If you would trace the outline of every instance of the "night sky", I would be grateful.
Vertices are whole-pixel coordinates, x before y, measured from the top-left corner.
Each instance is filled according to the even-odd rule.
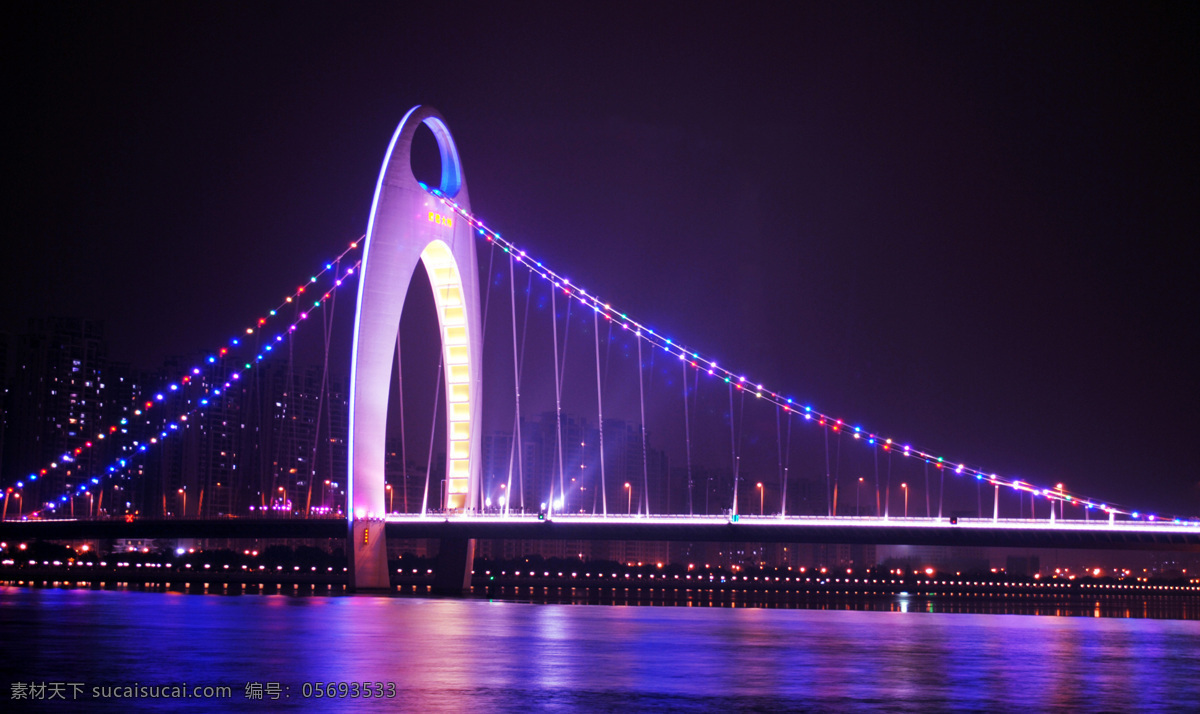
[[[1109,502],[1179,514],[1200,513],[1197,258],[1197,17],[1194,5],[978,4],[800,4],[620,3],[526,5],[438,3],[23,3],[5,22],[8,205],[0,330],[19,334],[33,315],[73,315],[105,320],[113,356],[144,366],[218,344],[363,232],[383,152],[398,121],[413,104],[439,109],[457,141],[475,214],[559,271],[636,317],[754,379],[837,417],[1004,475],[1069,488]]]

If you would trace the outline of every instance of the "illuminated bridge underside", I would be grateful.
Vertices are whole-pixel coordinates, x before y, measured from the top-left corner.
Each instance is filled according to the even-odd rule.
[[[1200,528],[1165,524],[1051,523],[1047,521],[992,521],[988,519],[960,519],[957,525],[935,519],[879,519],[744,517],[735,525],[723,517],[632,518],[624,517],[557,517],[552,521],[539,521],[534,517],[495,517],[409,518],[390,516],[386,526],[389,537],[414,538],[467,537],[489,539],[633,540],[699,542],[756,542],[1055,548],[1200,551]]]
[[[1095,549],[1179,551],[1200,552],[1200,527],[1164,524],[1050,523],[1046,521],[999,521],[963,519],[956,525],[934,519],[880,520],[813,517],[784,519],[745,517],[736,525],[723,518],[558,517],[547,523],[532,517],[399,517],[391,516],[385,526],[388,537],[454,539],[471,538],[537,540],[633,540],[703,542],[759,542]],[[345,521],[330,519],[216,519],[200,520],[72,521],[68,520],[10,521],[0,524],[0,539],[10,541],[41,539],[67,540],[140,538],[345,538]]]

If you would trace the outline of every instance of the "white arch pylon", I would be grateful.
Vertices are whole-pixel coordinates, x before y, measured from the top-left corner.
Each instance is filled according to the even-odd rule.
[[[419,184],[411,169],[411,142],[421,123],[431,129],[439,146],[442,170],[439,190],[469,211],[467,188],[455,143],[440,114],[430,107],[416,106],[405,115],[393,135],[380,172],[371,209],[359,279],[351,366],[349,468],[350,539],[353,550],[351,583],[360,590],[389,587],[382,519],[386,513],[384,464],[387,412],[392,363],[405,297],[418,262],[423,261],[432,286],[442,342],[446,404],[447,464],[442,503],[449,510],[470,511],[477,509],[480,492],[480,384],[482,356],[480,290],[474,231]]]

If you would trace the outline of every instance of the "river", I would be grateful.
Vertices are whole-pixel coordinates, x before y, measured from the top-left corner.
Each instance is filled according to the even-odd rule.
[[[0,700],[8,711],[293,711],[328,707],[331,693],[338,711],[869,711],[890,712],[1161,711],[1195,712],[1200,701],[1200,621],[1144,618],[943,613],[919,609],[802,609],[624,606],[378,596],[210,595],[123,589],[33,588],[0,586]]]

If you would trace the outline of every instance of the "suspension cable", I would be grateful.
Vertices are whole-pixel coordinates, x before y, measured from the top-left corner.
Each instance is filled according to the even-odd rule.
[[[646,516],[650,516],[650,508],[648,478],[648,473],[645,413],[645,402],[641,342],[640,338],[636,339],[638,354],[638,371],[640,404],[643,471],[645,511]]]
[[[924,461],[923,468],[925,486],[924,490],[926,509],[926,517],[929,518],[932,514],[930,504],[928,461]]]
[[[598,410],[599,450],[599,455],[601,479],[601,486],[600,491],[601,495],[602,515],[607,516],[604,449],[603,424],[602,393],[599,348],[598,310],[593,310],[593,331],[594,335]]]
[[[559,489],[560,496],[563,500],[563,509],[566,510],[566,499],[564,469],[564,459],[562,439],[562,426],[561,422],[562,412],[562,396],[559,357],[556,302],[555,288],[551,284],[551,307],[554,373],[556,408],[556,423],[555,448],[558,465]],[[551,487],[550,509],[553,510],[554,506],[553,488],[554,484],[553,474],[550,479]]]
[[[440,394],[444,356],[444,349],[440,353],[435,385],[433,416],[431,425],[430,444],[427,462],[426,477],[422,502],[421,515],[425,517],[427,513],[433,454],[436,434],[437,416]]]
[[[403,394],[403,376],[401,354],[401,343],[399,331],[397,332],[396,351],[397,377],[399,388],[399,407],[401,446],[401,455],[404,490],[404,505],[405,513],[409,513],[408,502],[408,482],[406,448],[406,437],[405,416]]]
[[[733,491],[731,513],[732,516],[738,516],[738,469],[739,461],[735,431],[735,424],[733,406],[733,387],[731,383],[728,390],[729,398],[729,416],[731,440],[732,469],[733,483]]]
[[[691,453],[690,423],[688,397],[687,380],[687,362],[681,359],[682,378],[681,382],[683,394],[683,398],[685,429],[688,502],[689,515],[694,515],[693,484]]]
[[[788,479],[789,475],[791,446],[792,434],[792,426],[793,422],[790,413],[788,413],[787,420],[788,427],[787,430],[787,445],[785,451],[784,474],[784,483],[783,494],[781,500],[781,510],[780,517],[786,516],[786,503]]]
[[[318,408],[314,426],[314,440],[309,463],[309,475],[305,511],[306,517],[311,517],[311,507],[313,482],[318,474],[316,466],[320,441],[321,416],[323,411],[328,413],[330,409],[324,408],[327,396],[329,357],[334,311],[335,297],[331,299],[329,310],[322,312],[322,333],[324,341],[323,370],[318,396]],[[332,432],[327,428],[327,435]]]
[[[515,293],[514,260],[510,252],[510,299],[513,345],[514,390],[515,396],[514,434],[510,456],[509,485],[508,503],[512,500],[511,490],[513,455],[515,455],[518,477],[518,487],[521,492],[520,501],[520,508],[524,511],[523,460],[520,425],[520,369],[517,338],[517,323],[515,309]]]
[[[777,435],[778,467],[778,476],[780,485],[784,495],[784,500],[786,497],[786,487],[784,477],[783,454],[782,436],[780,408],[775,404]],[[781,515],[783,512],[781,505]]]
[[[827,489],[826,497],[827,505],[827,516],[833,516],[833,503],[830,465],[829,446],[828,442],[829,438],[829,429],[823,430]]]

